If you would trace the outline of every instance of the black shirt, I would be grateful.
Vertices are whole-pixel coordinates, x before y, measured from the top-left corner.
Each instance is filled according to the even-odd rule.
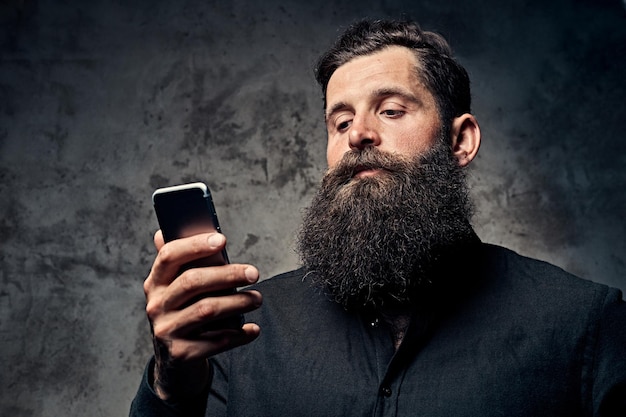
[[[549,264],[526,258],[500,247],[478,244],[472,255],[464,258],[464,265],[454,265],[436,290],[416,306],[409,329],[399,349],[395,350],[390,330],[382,319],[373,314],[347,312],[310,286],[303,270],[293,271],[262,282],[255,286],[264,294],[264,306],[246,318],[261,325],[262,335],[254,342],[213,358],[214,378],[206,406],[206,416],[508,416],[626,416],[626,307],[618,290],[577,278]],[[181,413],[181,405],[168,405],[158,400],[145,377],[130,415],[190,415],[188,410]],[[204,400],[186,406],[204,409]]]

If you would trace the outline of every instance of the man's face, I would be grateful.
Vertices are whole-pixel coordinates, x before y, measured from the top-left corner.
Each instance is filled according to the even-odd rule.
[[[441,122],[434,97],[418,78],[415,69],[418,65],[416,57],[407,47],[393,46],[367,56],[355,58],[338,68],[330,78],[327,89],[327,101],[326,122],[328,135],[327,160],[329,168],[334,167],[341,159],[345,152],[351,149],[362,149],[369,146],[374,146],[383,151],[407,157],[412,157],[422,154],[433,146],[441,131]],[[375,175],[377,171],[372,169],[358,172],[357,176]]]
[[[298,239],[298,250],[304,267],[308,270],[307,279],[345,308],[390,310],[409,308],[429,291],[451,259],[455,259],[462,247],[475,239],[470,223],[472,209],[463,168],[477,153],[481,133],[473,116],[465,114],[455,118],[447,129],[442,126],[434,97],[419,79],[417,73],[418,61],[408,48],[394,46],[364,57],[355,58],[338,68],[330,78],[327,88],[328,171],[304,216]]]

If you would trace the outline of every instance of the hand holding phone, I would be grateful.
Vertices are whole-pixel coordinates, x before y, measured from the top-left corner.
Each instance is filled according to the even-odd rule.
[[[181,398],[191,398],[201,393],[210,382],[211,369],[207,358],[227,350],[252,342],[260,334],[260,328],[254,323],[243,324],[243,313],[258,309],[262,302],[262,295],[256,290],[236,291],[235,287],[248,285],[258,280],[258,271],[251,265],[229,264],[223,240],[214,243],[205,232],[222,233],[208,187],[200,182],[156,190],[152,197],[162,232],[155,235],[155,244],[159,253],[155,259],[149,275],[144,282],[144,290],[146,297],[146,313],[151,323],[155,353],[155,364],[153,372],[153,388],[161,399],[175,402]],[[193,271],[187,271],[191,268],[199,268]],[[186,263],[190,258],[196,260]]]
[[[221,233],[221,230],[209,188],[203,182],[192,183],[157,189],[152,196],[153,204],[165,243],[173,240],[191,236],[200,233],[214,232]],[[179,274],[190,268],[225,265],[229,262],[225,247],[220,253],[185,264],[180,270]],[[223,329],[227,328],[238,329],[243,325],[244,319],[242,314],[232,317],[214,321],[205,325],[203,331]],[[202,294],[201,296],[193,299],[190,304],[203,297],[212,296],[224,296],[236,293],[235,288],[221,291]]]

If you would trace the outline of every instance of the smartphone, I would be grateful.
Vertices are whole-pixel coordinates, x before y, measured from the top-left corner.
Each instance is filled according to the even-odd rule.
[[[201,182],[195,182],[187,184],[173,186],[157,189],[152,196],[153,205],[165,242],[194,235],[199,233],[214,232],[222,233],[210,191],[207,185]],[[190,268],[222,265],[230,263],[225,247],[221,252],[209,257],[197,260],[184,265],[179,272],[179,274]],[[226,328],[240,328],[243,324],[243,315],[223,319],[212,322],[208,325],[203,326],[202,331],[214,330]],[[228,295],[236,293],[236,289],[226,290],[203,294],[202,297]],[[191,302],[198,301],[194,298]]]

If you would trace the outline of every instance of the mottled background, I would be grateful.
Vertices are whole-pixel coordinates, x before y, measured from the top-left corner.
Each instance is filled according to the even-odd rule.
[[[0,3],[0,415],[21,417],[62,415],[125,416],[151,349],[143,309],[142,283],[153,258],[152,235],[156,227],[149,196],[155,187],[199,179],[207,181],[212,188],[233,261],[256,263],[265,277],[297,265],[292,239],[301,214],[325,166],[321,100],[311,69],[318,55],[347,23],[361,17],[409,16],[446,35],[473,78],[474,110],[483,128],[484,142],[471,179],[479,213],[474,222],[480,238],[556,264],[583,277],[626,289],[626,140],[623,129],[626,118],[626,12],[620,0],[344,1],[91,1],[8,1]]]

